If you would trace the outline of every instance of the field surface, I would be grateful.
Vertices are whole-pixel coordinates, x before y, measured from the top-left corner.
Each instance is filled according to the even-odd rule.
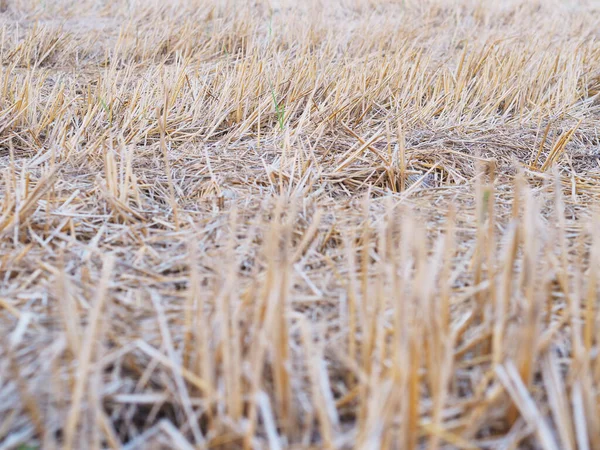
[[[0,449],[352,449],[600,449],[600,217],[596,209],[600,195],[600,2],[578,0],[309,0],[305,1],[149,0],[0,0]]]

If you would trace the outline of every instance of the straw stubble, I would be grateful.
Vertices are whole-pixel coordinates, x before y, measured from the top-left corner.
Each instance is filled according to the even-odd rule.
[[[0,448],[391,448],[414,449],[599,448],[600,382],[598,284],[600,253],[597,201],[600,196],[598,7],[593,2],[436,0],[393,2],[380,0],[255,2],[249,6],[235,0],[0,1]]]

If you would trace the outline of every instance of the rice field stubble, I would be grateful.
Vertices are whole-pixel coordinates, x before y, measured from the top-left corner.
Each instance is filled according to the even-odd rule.
[[[598,289],[600,245],[596,207],[600,193],[600,76],[600,5],[591,1],[468,0],[253,2],[225,1],[11,0],[0,2],[0,448],[211,448],[600,449],[600,316]]]

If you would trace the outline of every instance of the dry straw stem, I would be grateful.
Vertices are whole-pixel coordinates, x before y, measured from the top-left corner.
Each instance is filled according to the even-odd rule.
[[[0,0],[0,448],[221,448],[582,449],[600,448],[600,313],[598,302],[600,255],[597,202],[600,195],[600,46],[598,5],[593,1],[356,0],[310,1],[159,0]]]

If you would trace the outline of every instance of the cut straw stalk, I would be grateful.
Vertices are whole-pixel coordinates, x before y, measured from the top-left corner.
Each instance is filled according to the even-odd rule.
[[[65,432],[65,448],[69,450],[74,447],[76,430],[80,417],[80,412],[81,406],[84,396],[93,355],[93,350],[101,316],[107,298],[110,279],[112,275],[114,263],[114,258],[111,254],[104,258],[103,264],[102,275],[99,281],[93,305],[89,317],[89,324],[84,333],[84,338],[80,352],[77,358],[79,364],[75,380],[75,385],[72,393],[71,404],[66,423]]]

